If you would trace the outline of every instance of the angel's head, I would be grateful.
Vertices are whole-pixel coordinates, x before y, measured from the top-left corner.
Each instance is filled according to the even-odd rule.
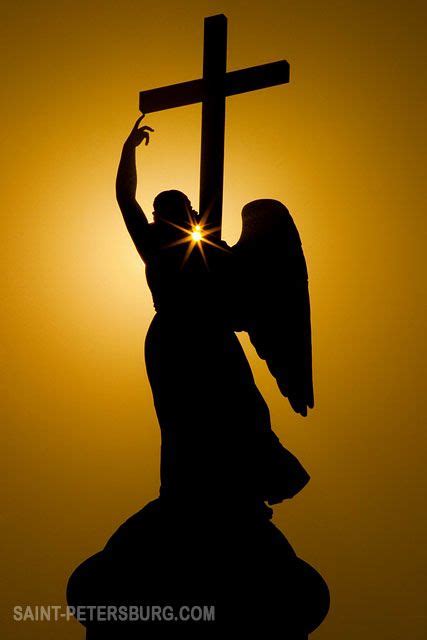
[[[197,212],[193,209],[189,199],[183,192],[176,190],[168,190],[158,194],[154,200],[153,205],[154,210],[153,214],[154,222],[160,224],[165,224],[172,228],[176,225],[180,227],[191,227],[197,224],[198,218]]]

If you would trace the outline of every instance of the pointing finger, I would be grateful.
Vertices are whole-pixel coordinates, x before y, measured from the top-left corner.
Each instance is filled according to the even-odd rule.
[[[136,121],[133,127],[133,130],[135,130],[139,127],[138,126],[144,117],[144,115],[141,115]]]

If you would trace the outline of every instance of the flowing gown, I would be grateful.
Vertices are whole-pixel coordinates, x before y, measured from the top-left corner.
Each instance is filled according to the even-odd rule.
[[[145,259],[147,280],[152,293],[156,312],[146,338],[145,353],[147,370],[161,431],[161,498],[176,500],[197,499],[201,508],[221,510],[232,504],[235,511],[254,510],[260,513],[271,514],[264,501],[272,504],[293,496],[307,483],[309,477],[295,457],[282,446],[271,428],[269,411],[266,403],[256,385],[247,359],[234,330],[239,323],[239,285],[234,255],[223,242],[220,249],[203,242],[204,259],[197,245],[185,261],[188,245],[163,246],[164,241],[155,225],[151,225],[140,252]]]

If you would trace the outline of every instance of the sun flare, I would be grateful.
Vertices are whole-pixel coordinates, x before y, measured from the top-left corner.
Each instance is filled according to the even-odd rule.
[[[200,225],[196,225],[194,228],[193,232],[191,234],[192,240],[195,242],[199,242],[202,240],[202,236],[201,229]]]

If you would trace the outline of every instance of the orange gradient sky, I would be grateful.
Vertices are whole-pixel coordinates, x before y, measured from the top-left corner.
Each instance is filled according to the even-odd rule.
[[[3,467],[3,637],[18,640],[72,640],[84,637],[78,623],[13,623],[10,610],[16,604],[63,604],[66,579],[78,563],[101,548],[116,527],[156,495],[159,482],[159,433],[143,359],[143,342],[153,311],[142,264],[125,229],[114,196],[114,179],[122,143],[138,113],[138,91],[200,77],[204,16],[222,12],[229,16],[229,70],[285,58],[291,63],[291,84],[228,99],[227,109],[223,237],[232,244],[240,234],[240,208],[258,196],[278,198],[288,206],[301,233],[309,270],[312,311],[316,408],[306,420],[294,415],[243,336],[257,381],[270,406],[274,427],[284,444],[297,455],[312,475],[312,481],[297,499],[275,508],[275,519],[300,555],[323,573],[332,591],[332,612],[314,636],[317,640],[422,639],[426,633],[425,594],[425,322],[423,313],[425,268],[425,2],[372,0],[321,2],[167,0],[151,4],[133,1],[29,0],[2,7],[2,243],[4,368]],[[138,150],[139,198],[148,214],[157,191],[167,188],[183,189],[197,207],[201,106],[194,106],[148,116],[146,122],[155,128],[150,146]]]

